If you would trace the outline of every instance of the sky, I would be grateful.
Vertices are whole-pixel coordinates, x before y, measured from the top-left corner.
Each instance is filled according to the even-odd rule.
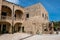
[[[27,7],[40,2],[45,8],[48,12],[49,16],[49,20],[52,21],[60,21],[60,0],[7,0],[9,1],[19,5],[25,7]]]

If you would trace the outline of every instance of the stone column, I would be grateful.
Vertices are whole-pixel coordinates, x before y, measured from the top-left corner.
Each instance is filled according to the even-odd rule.
[[[1,9],[0,11],[0,21],[1,19]]]
[[[12,21],[10,29],[10,33],[13,33],[13,30],[14,26],[13,28],[14,24],[14,3],[13,5],[12,12],[11,16],[12,14],[12,20],[11,18]]]
[[[12,26],[10,26],[9,34],[10,33],[12,33]]]
[[[2,4],[2,0],[0,0],[0,21],[1,19],[1,10]]]
[[[13,3],[12,15],[12,34],[14,30],[14,12],[15,14],[14,9],[14,5]]]

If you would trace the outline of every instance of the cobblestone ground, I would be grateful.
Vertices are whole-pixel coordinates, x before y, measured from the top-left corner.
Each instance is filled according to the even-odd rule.
[[[16,33],[14,34],[5,34],[0,36],[0,40],[21,40],[19,39],[26,40],[60,40],[60,34],[45,34],[41,35],[43,34],[39,35],[35,35],[31,36],[30,34],[20,33]]]

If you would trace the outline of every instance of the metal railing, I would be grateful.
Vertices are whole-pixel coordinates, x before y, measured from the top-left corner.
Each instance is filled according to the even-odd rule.
[[[23,18],[14,18],[15,21],[19,21],[24,19]]]
[[[1,16],[1,20],[12,20],[12,18],[13,17],[8,16]],[[19,18],[14,17],[13,18],[15,21],[19,21],[23,20],[23,18]]]
[[[9,16],[1,16],[1,20],[9,20],[13,18]]]

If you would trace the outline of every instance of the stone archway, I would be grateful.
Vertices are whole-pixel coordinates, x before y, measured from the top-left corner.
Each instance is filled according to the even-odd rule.
[[[24,32],[24,26],[22,26],[22,23],[16,23],[14,26],[14,32]]]
[[[11,19],[12,14],[12,10],[7,6],[6,5],[2,5],[2,9],[1,16],[2,19]]]
[[[17,20],[22,19],[23,12],[20,10],[16,10],[15,13],[15,19]]]
[[[0,22],[0,32],[1,34],[10,33],[10,30],[11,24],[7,22]]]
[[[18,32],[22,30],[21,29],[22,23],[16,23],[14,26],[14,32]]]

